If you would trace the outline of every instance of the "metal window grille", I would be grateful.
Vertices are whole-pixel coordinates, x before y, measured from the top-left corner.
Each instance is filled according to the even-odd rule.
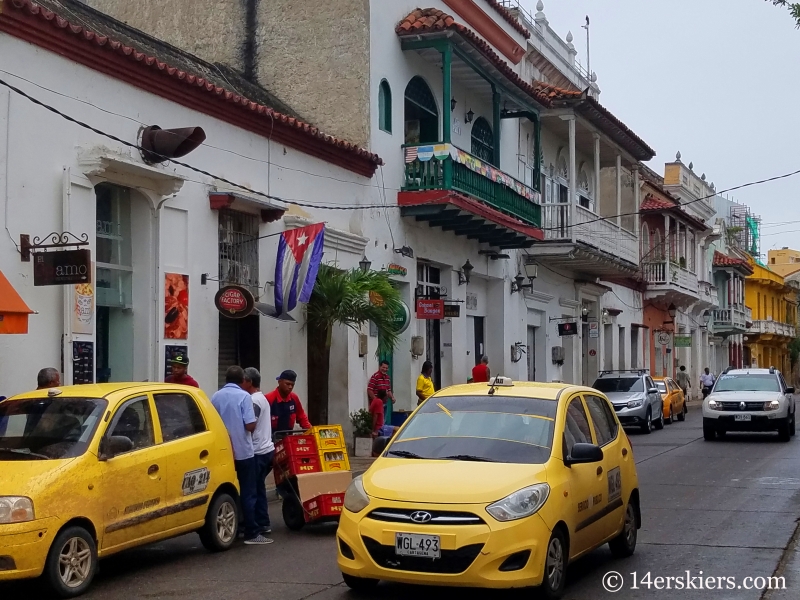
[[[235,284],[247,287],[257,298],[259,294],[258,265],[258,239],[259,225],[258,216],[223,208],[219,213],[219,275],[220,285]]]

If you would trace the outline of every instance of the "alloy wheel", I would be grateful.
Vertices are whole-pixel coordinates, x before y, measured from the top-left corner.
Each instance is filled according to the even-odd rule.
[[[235,508],[228,502],[224,502],[220,506],[217,512],[216,519],[216,530],[219,541],[225,544],[229,543],[235,536],[236,519]]]
[[[69,588],[75,588],[79,587],[84,583],[91,573],[92,561],[92,551],[88,543],[83,539],[79,537],[73,537],[66,541],[59,554],[59,576],[64,585]]]
[[[563,547],[560,538],[553,536],[548,547],[546,563],[546,574],[550,589],[555,590],[560,588],[564,568],[563,561]]]
[[[633,506],[630,502],[625,513],[624,531],[625,539],[629,547],[633,546],[636,541],[636,531],[635,514]]]

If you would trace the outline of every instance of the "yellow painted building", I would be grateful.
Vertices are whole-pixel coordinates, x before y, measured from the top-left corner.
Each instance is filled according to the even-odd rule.
[[[753,275],[747,277],[745,285],[745,304],[753,312],[745,339],[744,364],[763,368],[774,366],[788,376],[791,369],[788,345],[795,338],[797,321],[797,291],[785,283],[784,277],[769,268],[763,266],[750,259]]]
[[[768,267],[774,272],[784,277],[800,270],[800,251],[785,247],[779,250],[769,250],[768,255]]]

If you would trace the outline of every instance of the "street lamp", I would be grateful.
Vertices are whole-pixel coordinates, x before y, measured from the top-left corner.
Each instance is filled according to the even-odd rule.
[[[452,98],[451,101],[451,111],[455,111],[456,106],[457,104],[457,100],[454,98]]]
[[[670,304],[667,310],[668,310],[669,317],[674,320],[676,316],[677,312],[677,310],[674,304]]]
[[[703,319],[704,325],[707,328],[710,323],[712,316],[710,311],[706,310],[703,315]]]
[[[523,285],[524,278],[520,271],[512,282],[511,293],[519,292],[525,289],[533,290],[533,282],[538,275],[538,265],[534,263],[524,265],[524,267],[529,283]]]
[[[468,123],[472,123],[474,117],[474,113],[471,109],[466,113],[465,118],[465,122]]]
[[[470,278],[471,273],[474,268],[470,262],[468,258],[465,263],[458,272],[459,278],[459,285],[469,284]]]
[[[371,261],[369,261],[365,255],[359,263],[360,268],[362,272],[366,274],[370,269],[371,265]]]

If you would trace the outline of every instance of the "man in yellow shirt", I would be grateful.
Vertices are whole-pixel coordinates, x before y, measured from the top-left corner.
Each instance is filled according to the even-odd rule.
[[[418,398],[418,405],[434,394],[435,390],[431,377],[433,370],[433,366],[430,361],[426,361],[423,363],[421,375],[418,377],[416,385],[416,394]]]

